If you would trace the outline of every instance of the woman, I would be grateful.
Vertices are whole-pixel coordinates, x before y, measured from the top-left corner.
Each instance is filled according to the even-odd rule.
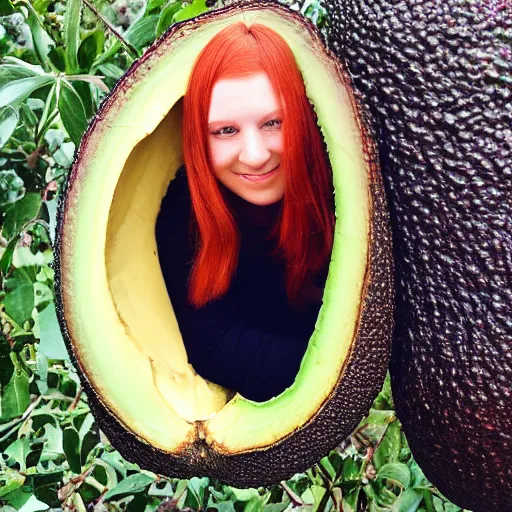
[[[331,253],[334,223],[333,187],[331,173],[314,112],[307,99],[304,85],[293,55],[285,41],[268,27],[256,24],[249,27],[241,22],[229,26],[214,37],[203,50],[195,63],[184,99],[183,142],[185,168],[179,171],[164,200],[157,223],[157,240],[162,270],[191,364],[200,375],[252,400],[263,401],[277,395],[293,383],[317,318]],[[187,214],[191,218],[188,226],[182,221]]]

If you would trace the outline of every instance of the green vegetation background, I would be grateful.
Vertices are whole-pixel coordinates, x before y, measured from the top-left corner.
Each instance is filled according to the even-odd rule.
[[[308,471],[269,489],[235,489],[204,477],[181,480],[161,477],[123,459],[98,429],[67,354],[58,327],[54,303],[52,255],[57,200],[83,132],[104,97],[133,62],[170,25],[227,3],[199,0],[184,2],[172,0],[69,0],[57,3],[51,0],[0,0],[0,211],[1,219],[0,250],[0,511],[70,510],[77,512],[203,510],[261,512],[340,510],[344,511],[455,512],[461,509],[446,501],[426,479],[412,457],[393,409],[388,378],[368,417],[344,443]],[[319,0],[285,1],[324,30],[329,21]]]

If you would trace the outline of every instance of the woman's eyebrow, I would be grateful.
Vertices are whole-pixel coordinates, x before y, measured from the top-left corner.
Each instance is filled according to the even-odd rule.
[[[283,109],[279,108],[262,117],[260,121],[261,122],[268,118],[273,118],[282,116],[282,110]]]

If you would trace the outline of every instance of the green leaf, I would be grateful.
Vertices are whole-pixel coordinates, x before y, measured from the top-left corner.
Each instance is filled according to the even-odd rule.
[[[85,114],[87,119],[92,118],[95,113],[95,108],[93,105],[93,101],[91,91],[91,87],[95,89],[97,88],[97,86],[85,81],[74,81],[72,84],[73,89],[76,91],[80,98],[84,107]]]
[[[95,426],[95,420],[92,414],[91,413],[87,413],[85,418],[79,429],[79,436],[82,441],[86,435],[90,432],[91,428]]]
[[[38,252],[35,254],[33,254],[29,246],[17,246],[14,251],[13,259],[12,264],[17,268],[29,266],[41,266],[49,264],[52,260],[53,256],[51,251],[47,250],[44,252]],[[43,301],[36,301],[36,306]],[[42,296],[41,299],[45,300],[45,296]],[[36,297],[37,300],[37,294]]]
[[[26,103],[29,108],[33,111],[37,110],[41,110],[45,107],[45,102],[42,100],[38,98],[29,98]]]
[[[357,512],[357,507],[360,490],[360,487],[357,487],[356,489],[349,493],[343,495],[342,503],[344,512]]]
[[[88,458],[90,455],[100,442],[100,437],[98,431],[94,429],[90,429],[85,435],[82,441],[81,446],[81,457],[84,464],[89,462]]]
[[[52,83],[55,81],[55,77],[48,75],[44,75],[18,79],[0,86],[0,108],[9,105],[14,108],[18,108],[21,103],[25,100],[36,90]]]
[[[349,456],[348,458],[344,460],[343,464],[342,477],[342,481],[346,482],[347,481],[359,481],[361,478],[360,474],[361,468],[361,462],[357,462]]]
[[[396,413],[392,410],[382,410],[371,408],[370,412],[365,421],[365,423],[369,424],[380,425],[387,425],[392,423],[396,418]]]
[[[7,143],[15,129],[17,125],[18,121],[18,112],[10,105],[0,109],[0,149]]]
[[[49,219],[49,225],[50,229],[49,236],[53,244],[55,241],[56,226],[57,224],[56,220],[57,212],[57,199],[55,196],[52,200],[44,202],[47,208]]]
[[[439,497],[434,495],[433,497],[433,501],[435,512],[460,512],[461,510],[460,508],[456,506],[451,503],[443,501],[444,500]]]
[[[15,248],[18,241],[18,237],[14,237],[9,243],[1,257],[0,262],[0,273],[5,276],[9,271],[11,267]]]
[[[412,459],[408,463],[408,465],[412,475],[411,484],[412,487],[418,487],[429,486],[429,483],[418,464]]]
[[[115,39],[111,39],[111,42],[107,49],[100,55],[98,57],[96,61],[93,66],[93,68],[102,64],[107,63],[113,57],[114,57],[121,48],[121,44],[117,38]]]
[[[313,511],[324,512],[324,511],[319,509],[319,505],[320,506],[325,493],[327,492],[327,489],[321,486],[317,485],[313,485],[311,486],[311,490],[313,497]]]
[[[395,512],[416,512],[422,500],[422,496],[417,492],[411,488],[410,488],[403,491],[395,502],[390,509],[390,511]]]
[[[52,128],[47,130],[44,136],[44,140],[48,145],[48,150],[51,155],[63,144],[66,134],[63,130],[55,129]]]
[[[239,489],[231,487],[227,488],[230,490],[236,501],[240,501],[242,502],[249,501],[254,498],[259,496],[258,490],[254,488],[243,489]]]
[[[152,12],[151,11],[159,8],[164,4],[165,4],[167,0],[150,0],[147,2],[146,9],[146,13]],[[170,0],[170,3],[174,1],[175,0]]]
[[[185,506],[187,506],[193,509],[198,509],[202,508],[204,498],[206,490],[209,484],[209,478],[205,477],[205,478],[192,477],[188,482],[188,490],[190,491],[185,502]]]
[[[53,301],[53,294],[51,290],[48,286],[43,283],[36,282],[32,285],[34,286],[35,302],[36,307],[42,304],[46,304]],[[37,253],[40,254],[42,253]]]
[[[26,487],[22,487],[9,494],[4,498],[14,509],[17,512],[22,508],[24,504],[28,502],[33,495],[31,491]]]
[[[26,20],[27,24],[30,28],[30,30],[34,47],[34,52],[43,69],[49,70],[48,65],[48,55],[51,48],[55,46],[55,42],[48,34],[45,29],[43,24],[39,18],[39,14],[35,10],[31,3],[27,1],[18,2],[28,9],[28,16]]]
[[[17,234],[31,221],[37,218],[42,204],[41,197],[39,193],[28,193],[21,199],[10,206],[7,210],[4,219],[4,223],[2,233],[5,239],[9,240]]]
[[[18,325],[22,325],[26,320],[30,319],[35,303],[33,281],[28,271],[24,268],[14,270],[12,276],[5,280],[5,287],[11,290],[6,295],[4,302],[6,312]]]
[[[30,98],[20,105],[19,115],[22,123],[27,127],[32,128],[36,126],[38,121],[37,117],[31,109],[27,103],[32,99]]]
[[[20,471],[24,472],[27,468],[26,463],[26,459],[30,452],[30,443],[29,439],[25,436],[16,440],[5,449],[4,453],[10,457],[18,463],[20,467]]]
[[[35,66],[29,65],[30,67],[16,63],[5,63],[4,60],[0,66],[0,86],[4,86],[4,85],[16,80],[27,78],[32,78],[38,76],[44,76],[44,70],[39,66]]]
[[[281,512],[286,509],[289,505],[288,503],[271,503],[273,504],[268,504],[264,505],[263,510],[263,512]]]
[[[410,471],[406,464],[400,463],[387,463],[382,466],[378,471],[377,476],[378,479],[385,479],[393,482],[399,485],[404,488],[410,487],[411,475]]]
[[[25,481],[25,476],[20,474],[18,471],[10,469],[9,467],[4,467],[0,472],[0,498],[1,498],[21,487]]]
[[[117,486],[107,492],[104,497],[105,500],[109,500],[116,496],[119,496],[125,494],[132,494],[144,491],[155,479],[147,475],[140,473],[129,475],[126,479],[125,479],[120,482]]]
[[[80,24],[82,1],[80,0],[67,0],[66,4],[66,8],[64,12],[64,22],[63,26],[64,34],[64,42],[66,47],[69,65],[69,73],[72,74],[78,71],[78,62],[77,57],[80,40]]]
[[[174,21],[174,18],[176,14],[180,9],[182,5],[180,1],[170,1],[161,11],[156,29],[156,36],[160,37]]]
[[[10,0],[0,0],[0,16],[7,16],[15,12],[15,10]]]
[[[255,498],[254,498],[248,502],[247,503],[244,508],[244,512],[263,512],[264,510],[264,506],[267,500],[268,500],[268,496],[259,496]]]
[[[49,60],[53,65],[57,72],[66,73],[68,66],[67,61],[68,57],[65,48],[58,46],[60,47],[52,47],[49,52],[48,56]]]
[[[52,155],[52,156],[57,164],[65,168],[69,167],[72,164],[76,147],[73,142],[64,142]]]
[[[75,428],[69,427],[63,430],[63,450],[69,464],[70,468],[74,473],[79,474],[82,468],[80,454],[80,441],[78,433]]]
[[[11,359],[10,354],[10,347],[8,343],[2,340],[0,344],[0,390],[8,384],[12,377],[14,370],[14,365]]]
[[[112,79],[117,80],[124,74],[124,70],[112,63],[106,63],[100,64],[97,68],[101,73],[107,77]]]
[[[49,118],[54,114],[56,107],[56,92],[57,84],[58,83],[54,82],[46,98],[44,106],[37,129],[38,136],[41,137],[41,135],[46,136],[47,131],[49,131]]]
[[[38,349],[36,357],[36,368],[32,370],[36,376],[36,384],[38,388],[40,394],[48,394],[48,360]],[[32,328],[32,332],[34,335],[34,331]],[[37,310],[33,310],[33,312]]]
[[[68,360],[69,358],[63,338],[61,333],[56,314],[55,306],[52,301],[45,309],[38,314],[38,320],[41,338],[39,345],[39,351],[49,359],[62,360]]]
[[[3,85],[3,83],[20,78],[26,78],[31,76],[46,75],[44,70],[39,64],[32,64],[24,60],[15,57],[11,55],[8,55],[2,58],[2,64],[0,67],[0,84]]]
[[[41,501],[36,498],[36,496],[32,495],[19,511],[20,512],[35,512],[48,510],[50,506]]]
[[[0,208],[17,201],[23,197],[25,193],[24,181],[17,174],[15,170],[9,169],[11,170],[4,170],[0,171]]]
[[[26,21],[31,30],[35,54],[43,69],[49,70],[48,65],[49,61],[48,56],[51,48],[55,47],[55,43],[45,30],[44,26],[40,20],[38,14],[33,7],[28,1],[23,1],[22,4],[28,9],[29,13]]]
[[[148,15],[150,16],[143,17],[138,20],[126,31],[125,36],[126,40],[139,50],[153,42],[156,36],[156,31],[159,19],[159,15]]]
[[[63,124],[74,144],[78,146],[83,135],[87,127],[87,121],[84,107],[79,95],[66,80],[62,80],[61,85],[58,103],[59,110]]]
[[[33,0],[32,3],[34,7],[34,8],[38,13],[43,14],[47,12],[49,6],[52,2],[52,0]]]
[[[98,29],[90,32],[83,40],[80,45],[78,52],[78,63],[80,68],[89,71],[91,68],[98,55],[102,53],[105,40],[104,32]]]
[[[373,462],[376,469],[378,470],[387,462],[394,462],[399,460],[400,450],[402,445],[401,438],[401,430],[398,422],[394,421],[389,425],[383,438],[373,456]]]
[[[192,3],[187,5],[176,14],[173,21],[176,22],[184,21],[195,17],[207,11],[208,11],[205,0],[193,0]]]
[[[39,439],[44,442],[43,450],[40,458],[40,462],[43,462],[51,460],[55,460],[61,457],[63,452],[63,433],[61,428],[55,426],[50,423],[45,423],[44,428],[45,434]]]
[[[173,490],[171,481],[167,481],[163,480],[155,480],[148,491],[148,496],[163,497],[170,497],[174,495],[174,491]],[[164,488],[158,485],[164,482]]]
[[[138,466],[123,459],[121,455],[117,451],[107,452],[106,451],[101,455],[101,459],[117,470],[124,478],[126,478],[128,470],[134,470],[138,471],[141,469]]]
[[[208,504],[208,510],[213,509],[217,510],[220,512],[236,512],[233,502],[229,501],[227,502],[213,503],[213,502]]]

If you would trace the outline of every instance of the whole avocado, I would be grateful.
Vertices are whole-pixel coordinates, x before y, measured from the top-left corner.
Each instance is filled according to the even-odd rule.
[[[391,214],[396,267],[397,303],[392,366],[392,385],[397,410],[414,455],[427,477],[454,503],[473,510],[511,510],[512,482],[512,91],[512,4],[505,0],[331,0],[325,4],[330,13],[329,43],[333,51],[346,60],[357,90],[370,106],[379,136],[379,150]]]
[[[177,478],[207,476],[236,487],[271,486],[309,468],[338,445],[366,415],[386,375],[393,323],[394,297],[391,240],[386,203],[374,140],[366,125],[367,112],[359,109],[347,74],[305,18],[275,2],[254,1],[242,6],[229,6],[174,25],[137,60],[106,97],[82,138],[59,205],[55,247],[55,283],[57,312],[63,334],[90,405],[102,431],[125,458],[153,472]],[[201,377],[189,363],[173,305],[163,279],[159,256],[169,257],[173,246],[158,254],[154,227],[165,196],[183,162],[182,142],[183,98],[192,67],[202,49],[227,25],[240,23],[265,25],[284,38],[300,66],[331,162],[335,198],[336,234],[321,312],[295,383],[268,402],[255,402]],[[183,216],[172,214],[175,224],[186,222]]]

